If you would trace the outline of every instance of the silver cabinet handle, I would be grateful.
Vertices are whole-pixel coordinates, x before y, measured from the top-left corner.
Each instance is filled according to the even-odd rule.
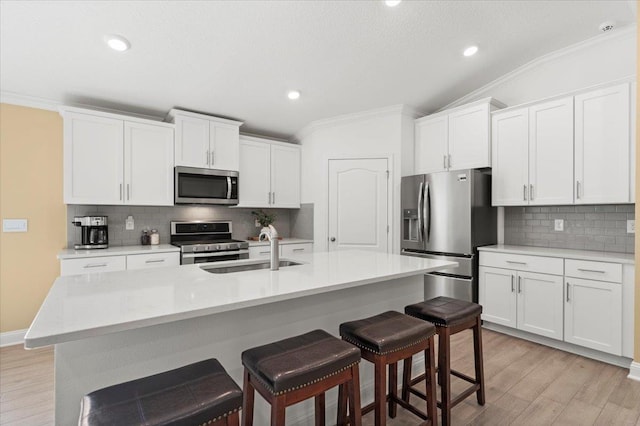
[[[521,293],[521,276],[518,276],[518,293]]]
[[[530,184],[529,189],[529,199],[532,200],[534,199],[534,188],[533,184]]]
[[[127,195],[127,200],[130,200],[130,184],[128,184],[126,185]]]
[[[443,168],[446,169],[447,167],[447,155],[444,155],[443,158]]]
[[[527,184],[523,185],[523,200],[526,201],[527,201],[527,185],[525,185]]]
[[[293,252],[305,251],[305,249],[303,248],[299,248],[295,249],[292,249]]]
[[[260,254],[270,254],[270,251],[262,251],[260,252],[258,253]]]
[[[272,195],[272,204],[276,205],[275,204],[275,192],[273,192]]]
[[[215,162],[214,150],[211,150],[210,154],[211,156],[211,160],[210,164],[213,166]]]
[[[580,181],[576,181],[576,198],[579,199],[580,199]]]
[[[606,273],[606,271],[600,270],[586,269],[578,268],[577,267],[578,271],[587,272],[598,273],[602,273],[602,274]]]
[[[210,163],[210,159],[209,155],[210,151],[208,149],[205,154],[205,157],[206,165],[209,165]]]
[[[514,261],[510,260],[506,260],[506,263],[517,264],[521,265],[525,265],[527,264],[526,262]]]
[[[268,192],[268,204],[271,204],[271,192]]]
[[[448,168],[451,168],[451,156],[452,155],[448,154]]]
[[[514,275],[511,275],[511,292],[513,293],[515,291],[514,286],[514,277],[515,279]]]
[[[85,268],[92,268],[105,267],[108,265],[105,263],[102,263],[98,264],[88,264],[83,267]]]
[[[569,282],[567,282],[566,285],[566,301],[569,302],[570,300],[569,294],[570,286]]]
[[[161,263],[165,262],[165,259],[157,259],[153,260],[146,260],[145,263],[148,264],[157,263]]]
[[[119,198],[122,202],[123,194],[123,185],[124,184],[120,183],[119,188]]]

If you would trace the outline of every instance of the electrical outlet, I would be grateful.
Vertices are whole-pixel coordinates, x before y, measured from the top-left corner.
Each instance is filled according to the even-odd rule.
[[[554,226],[554,230],[557,231],[563,231],[564,229],[564,220],[562,219],[555,219]]]
[[[258,219],[257,221],[256,219],[254,223],[256,228],[260,228],[261,226],[259,222],[258,223]]]
[[[134,219],[132,215],[128,216],[125,222],[125,226],[126,230],[134,230]]]
[[[635,233],[635,220],[627,220],[627,233]]]

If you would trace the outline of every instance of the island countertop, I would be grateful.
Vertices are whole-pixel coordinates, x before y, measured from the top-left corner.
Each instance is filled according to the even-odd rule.
[[[294,259],[302,265],[283,267],[278,271],[259,270],[222,274],[213,274],[200,269],[203,264],[68,276],[57,278],[25,337],[25,348],[33,348],[61,343],[154,325],[161,324],[307,296],[410,276],[455,266],[455,262],[450,262],[390,254],[355,250],[334,252],[316,252],[300,256]],[[253,259],[231,263],[254,263]],[[219,266],[227,262],[219,262],[212,265]]]

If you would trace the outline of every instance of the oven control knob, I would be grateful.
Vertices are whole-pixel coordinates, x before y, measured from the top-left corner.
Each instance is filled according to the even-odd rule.
[[[206,246],[205,249],[208,253],[210,251],[212,250],[211,246]]]

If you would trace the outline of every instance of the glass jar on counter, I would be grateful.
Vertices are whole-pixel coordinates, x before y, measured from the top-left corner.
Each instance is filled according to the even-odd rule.
[[[141,239],[141,244],[144,245],[150,245],[151,243],[151,238],[149,233],[150,231],[146,229],[145,228],[142,232]]]
[[[160,237],[157,229],[152,229],[149,234],[150,238],[150,244],[153,245],[158,245],[160,242]]]

